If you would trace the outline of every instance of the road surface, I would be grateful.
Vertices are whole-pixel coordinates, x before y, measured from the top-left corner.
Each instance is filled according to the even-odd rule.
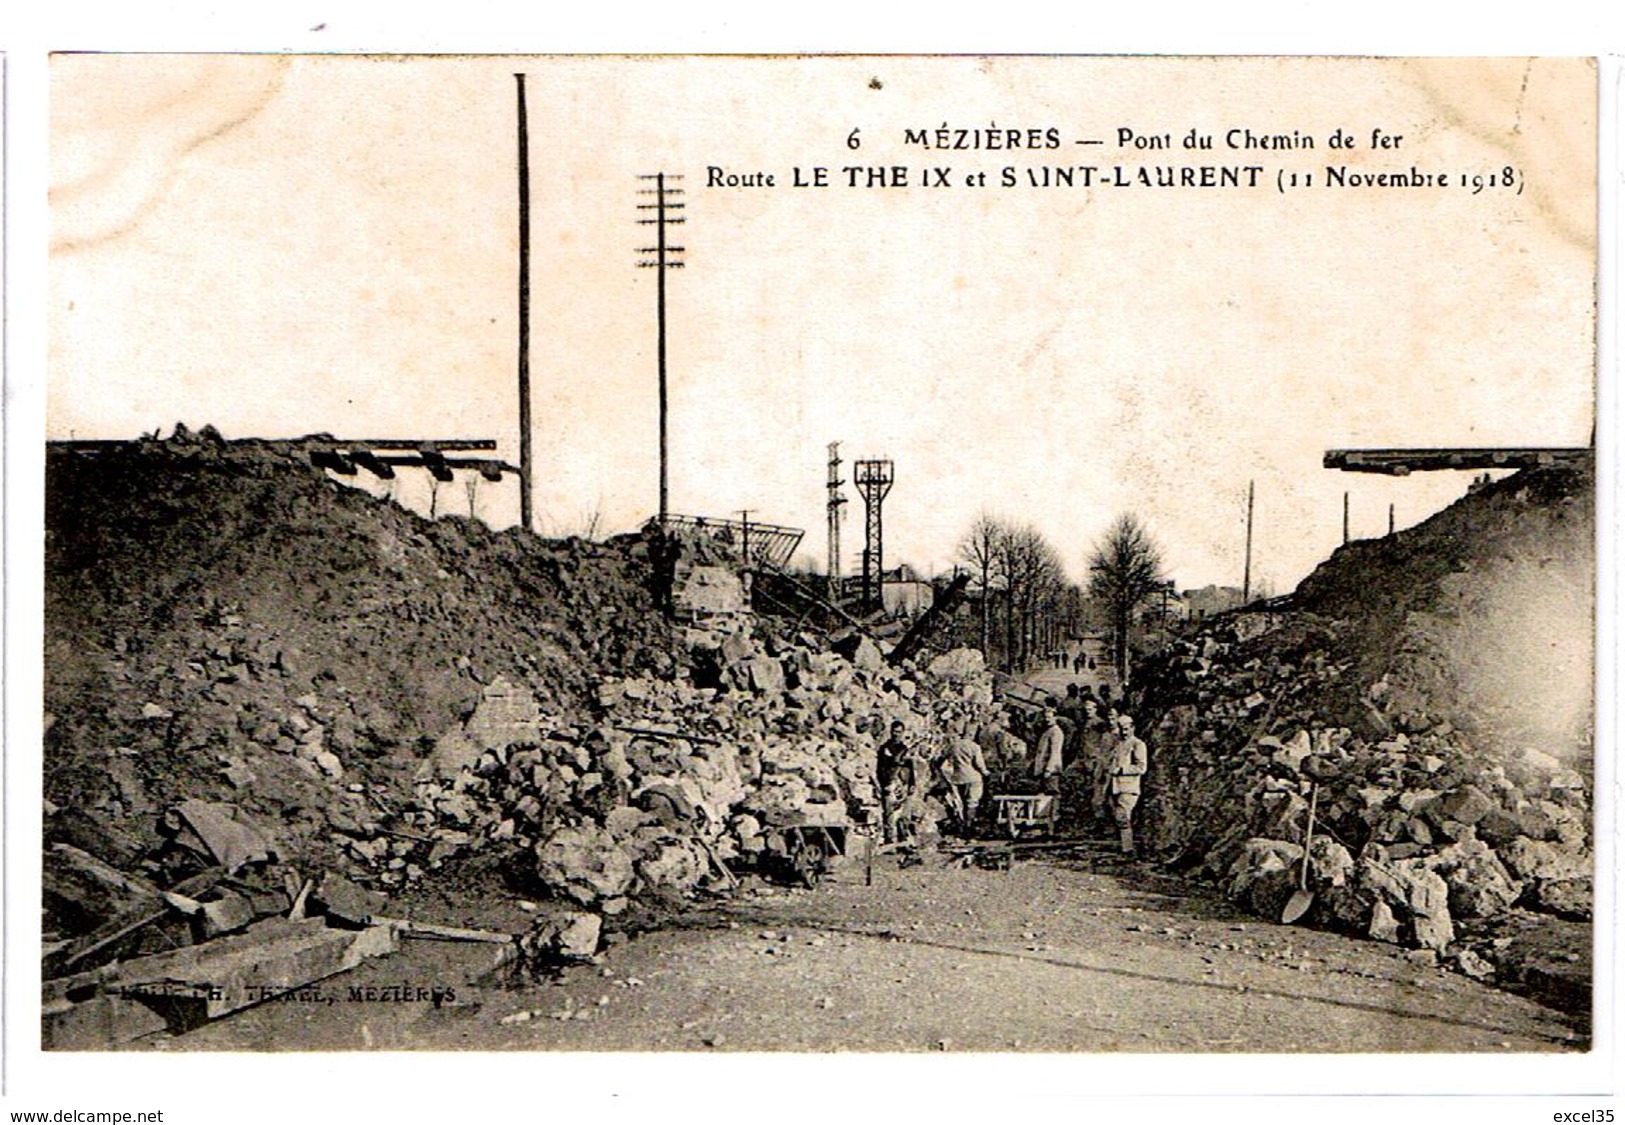
[[[1573,1021],[1532,1001],[1484,986],[1392,946],[1276,924],[1239,913],[1208,891],[1112,856],[1102,843],[1066,857],[1023,859],[1004,871],[958,866],[944,855],[904,868],[891,856],[877,862],[872,886],[855,863],[813,891],[762,887],[693,915],[684,925],[616,944],[598,965],[569,969],[556,982],[511,989],[473,987],[464,982],[470,959],[490,950],[422,942],[323,985],[331,1003],[270,1003],[178,1038],[151,1043],[168,1050],[372,1049],[1011,1052],[1544,1052],[1585,1049],[1588,1041]],[[452,988],[456,1000],[440,1005],[362,999],[350,986]]]

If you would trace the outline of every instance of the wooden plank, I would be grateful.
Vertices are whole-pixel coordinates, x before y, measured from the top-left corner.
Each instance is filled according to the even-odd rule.
[[[452,941],[492,944],[509,944],[518,940],[515,934],[449,926],[409,919],[379,916],[372,919],[377,925],[391,927],[403,936]]]
[[[383,894],[365,888],[337,872],[328,871],[322,874],[311,891],[310,900],[326,915],[353,926],[369,925],[388,902]]]
[[[173,1025],[193,1026],[347,970],[369,958],[394,953],[398,948],[398,932],[393,926],[379,925],[356,931],[328,928],[322,920],[268,919],[244,931],[205,944],[128,962],[121,966],[120,979],[107,990],[138,998],[168,1015]]]
[[[47,1009],[70,1001],[84,1000],[100,992],[106,983],[116,980],[118,967],[114,965],[106,965],[97,968],[80,972],[72,975],[45,980],[42,984],[42,1003]]]
[[[47,973],[50,966],[59,965],[63,972],[71,972],[78,965],[132,933],[166,916],[172,909],[154,887],[154,896],[133,909],[110,920],[96,931],[77,940],[58,958],[46,957]],[[170,892],[190,897],[208,890],[224,876],[224,868],[212,867],[175,885]]]
[[[627,733],[660,739],[681,740],[703,745],[716,746],[725,745],[720,739],[711,737],[688,734],[683,732],[617,724],[613,729]]]

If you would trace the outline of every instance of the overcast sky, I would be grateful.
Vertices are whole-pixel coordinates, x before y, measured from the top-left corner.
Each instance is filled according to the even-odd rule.
[[[673,511],[722,516],[749,507],[758,519],[807,528],[804,554],[824,558],[825,445],[896,460],[897,483],[886,506],[887,560],[944,570],[980,510],[1034,522],[1081,580],[1090,543],[1119,511],[1138,512],[1153,529],[1181,586],[1241,582],[1247,481],[1258,482],[1254,578],[1287,590],[1340,542],[1343,490],[1351,490],[1355,535],[1418,521],[1466,489],[1464,474],[1378,479],[1322,470],[1327,447],[1587,443],[1593,426],[1594,74],[1588,63],[1082,59],[399,59],[58,56],[52,82],[51,437],[129,437],[182,422],[238,436],[493,437],[517,461],[515,70],[527,72],[532,148],[536,509],[544,532],[632,529],[657,506],[654,272],[637,269],[636,175],[661,170],[686,176],[685,268],[669,276]],[[1001,168],[1262,165],[1256,189],[996,188]],[[1362,172],[1515,173],[1515,189],[1327,188],[1327,164]],[[905,130],[1056,129],[1057,149],[935,151],[905,142]],[[1315,151],[1231,151],[1228,129],[1315,137]],[[907,188],[847,188],[841,167],[907,166]],[[517,519],[516,486],[479,492],[480,515],[500,524]],[[708,166],[775,177],[774,187],[706,187]],[[854,570],[862,540],[861,505],[851,488],[844,567]],[[1172,152],[1118,147],[1118,129],[1172,138]],[[1314,173],[1314,186],[1278,192],[1276,171]],[[830,168],[831,188],[789,187],[818,164]],[[950,188],[918,185],[925,167],[952,167]],[[1216,136],[1207,153],[1179,147],[1191,128]],[[441,493],[442,509],[467,510],[462,486]],[[426,484],[402,482],[402,500],[424,506]],[[1337,128],[1356,139],[1347,153],[1324,147]],[[1399,147],[1370,147],[1377,128]]]

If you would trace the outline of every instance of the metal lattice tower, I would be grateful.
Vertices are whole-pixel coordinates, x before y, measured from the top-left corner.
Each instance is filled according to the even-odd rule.
[[[844,483],[840,478],[839,442],[832,442],[827,446],[829,455],[827,484],[828,494],[827,508],[828,514],[827,558],[828,596],[832,602],[839,600],[841,568],[840,539],[840,525],[843,513],[843,506],[848,502],[840,490]]]
[[[882,505],[894,482],[894,465],[890,459],[858,460],[854,464],[854,480],[865,501],[866,527],[866,540],[863,558],[863,599],[865,607],[882,606],[883,544]]]

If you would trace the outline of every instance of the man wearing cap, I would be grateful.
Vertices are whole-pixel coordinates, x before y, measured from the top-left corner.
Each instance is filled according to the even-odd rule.
[[[1039,782],[1041,792],[1053,794],[1058,793],[1061,773],[1064,765],[1063,756],[1065,737],[1058,723],[1055,711],[1051,708],[1045,708],[1042,714],[1044,728],[1038,739],[1034,755],[1032,773]]]
[[[1146,744],[1135,735],[1132,717],[1125,713],[1117,716],[1118,737],[1113,749],[1109,765],[1109,784],[1113,818],[1118,827],[1121,847],[1124,854],[1132,856],[1136,850],[1131,817],[1140,797],[1142,778],[1148,767]]]
[[[952,734],[949,751],[943,766],[943,773],[957,800],[961,829],[968,836],[974,832],[979,805],[984,789],[984,780],[987,773],[987,765],[981,748],[967,729],[957,729]]]
[[[915,752],[905,739],[905,724],[899,720],[891,724],[890,737],[877,748],[876,778],[882,810],[882,832],[884,843],[896,842],[898,835],[898,822],[915,781]]]

